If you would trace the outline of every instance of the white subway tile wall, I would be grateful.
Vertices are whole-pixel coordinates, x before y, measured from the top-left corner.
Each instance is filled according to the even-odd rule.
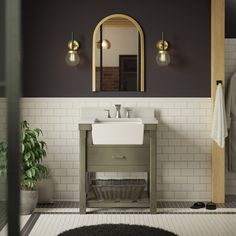
[[[225,66],[226,80],[228,80],[232,75],[232,74],[236,72],[236,39],[225,39]]]
[[[22,117],[28,121],[34,127],[38,127],[43,128],[44,138],[48,145],[48,155],[45,162],[51,169],[51,173],[55,183],[54,190],[54,198],[62,200],[79,200],[79,141],[78,120],[80,117],[80,108],[85,107],[94,107],[113,106],[116,102],[121,103],[123,107],[131,106],[134,107],[151,107],[155,108],[159,122],[157,133],[157,198],[160,200],[210,200],[211,194],[211,144],[210,140],[211,116],[211,98],[111,98],[22,98]],[[141,178],[146,177],[145,173],[98,173],[98,178]]]
[[[232,74],[236,72],[236,39],[225,39],[225,66],[226,80],[227,82],[232,75]],[[236,173],[229,173],[227,169],[227,157],[226,160],[226,194],[236,194]]]

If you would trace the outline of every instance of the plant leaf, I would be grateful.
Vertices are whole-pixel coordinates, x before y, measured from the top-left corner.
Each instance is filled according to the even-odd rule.
[[[32,147],[34,148],[35,147],[35,143],[33,139],[34,138],[30,138],[30,142]]]
[[[25,147],[23,143],[21,145],[21,153],[23,153],[25,149]]]
[[[30,178],[32,178],[32,174],[31,170],[27,170],[26,173],[26,175]]]

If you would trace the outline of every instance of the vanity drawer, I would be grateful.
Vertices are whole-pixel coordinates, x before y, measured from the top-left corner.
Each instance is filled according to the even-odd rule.
[[[93,147],[89,147],[87,151],[87,166],[88,168],[92,166],[114,166],[115,169],[118,166],[149,166],[150,152],[148,147],[108,147],[101,147],[95,146]]]

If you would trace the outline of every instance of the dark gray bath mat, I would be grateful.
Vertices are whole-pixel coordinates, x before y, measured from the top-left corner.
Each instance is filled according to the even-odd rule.
[[[119,224],[99,224],[101,225],[97,225],[85,226],[69,230],[58,235],[61,236],[111,236],[175,236],[177,235],[173,233],[159,228],[137,225]]]

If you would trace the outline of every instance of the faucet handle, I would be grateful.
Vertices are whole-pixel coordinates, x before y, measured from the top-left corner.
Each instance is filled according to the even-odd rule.
[[[117,110],[120,110],[121,106],[121,104],[117,104],[113,105],[115,106]]]
[[[109,109],[105,109],[103,110],[107,112],[107,118],[111,118],[110,111]]]
[[[121,118],[121,113],[120,112],[121,108],[121,104],[115,104],[116,112],[116,116],[114,117],[119,118]]]
[[[126,118],[130,118],[130,113],[132,110],[133,109],[127,108],[126,109]]]

